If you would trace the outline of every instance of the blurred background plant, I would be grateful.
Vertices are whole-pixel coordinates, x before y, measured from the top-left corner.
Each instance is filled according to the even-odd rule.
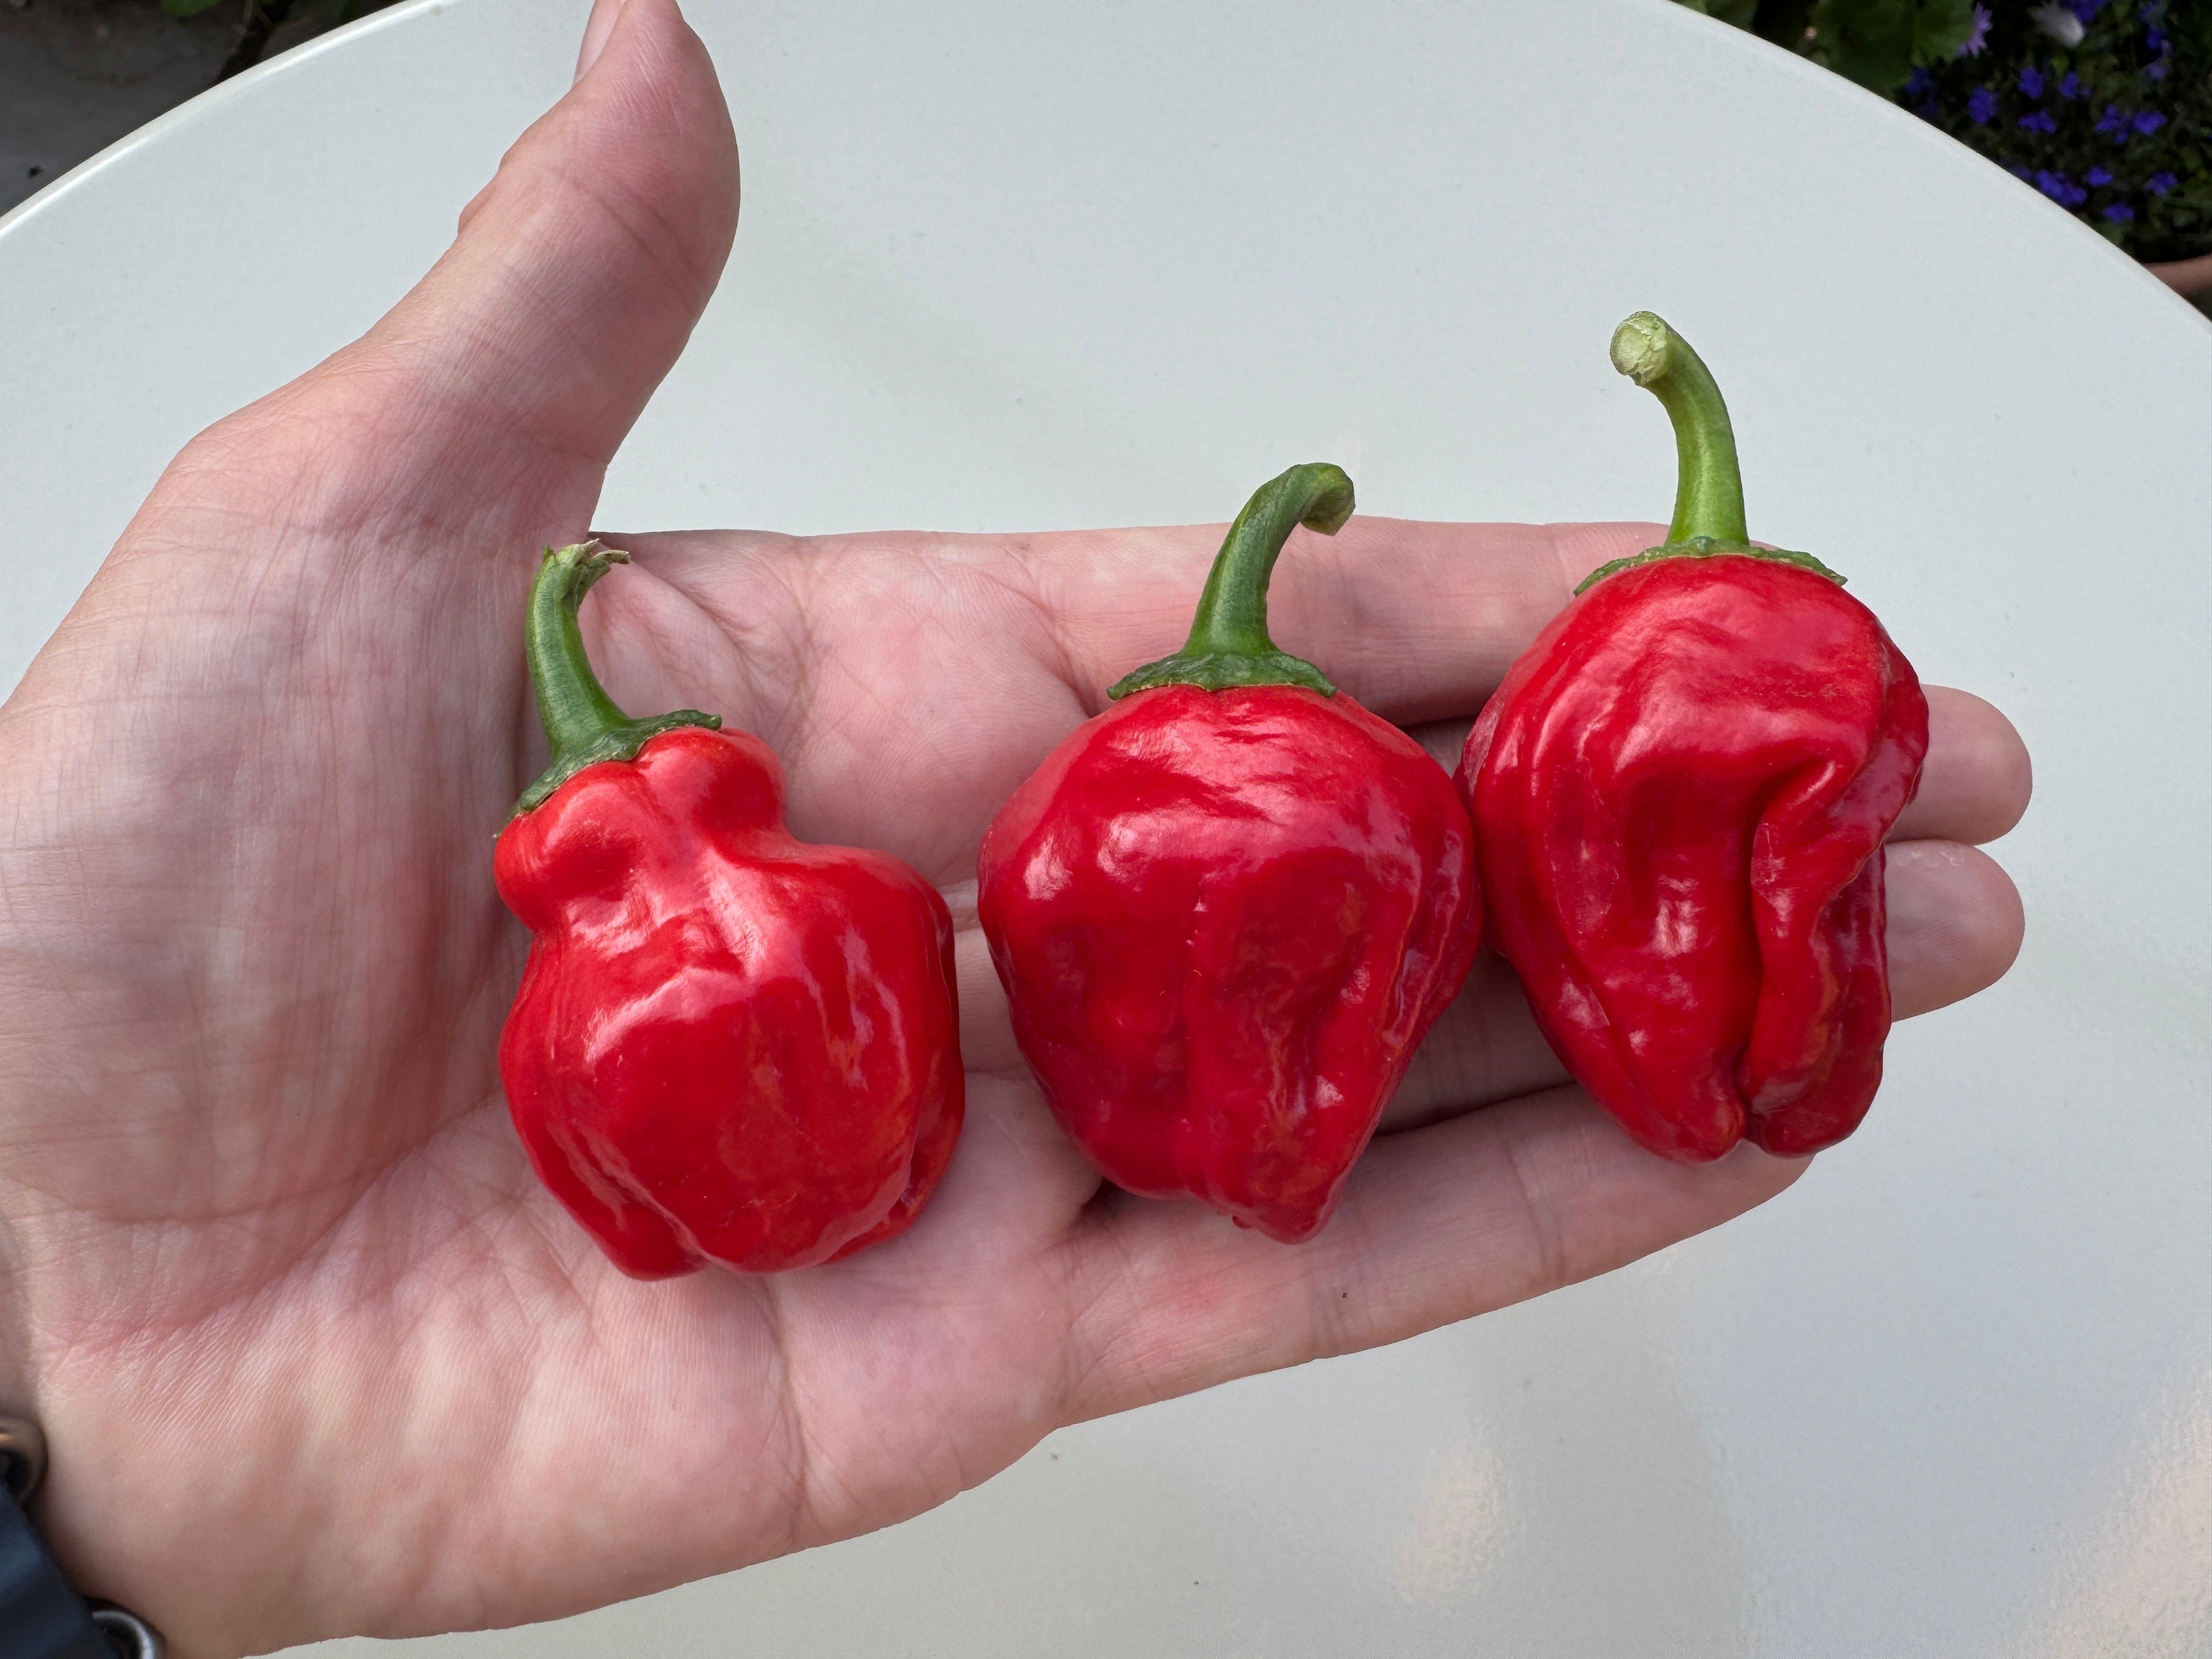
[[[1904,106],[2021,179],[2135,256],[2212,314],[2212,0],[1680,0],[1677,3],[1797,52]],[[216,82],[394,0],[0,0],[0,212],[126,133]]]
[[[2057,203],[2187,293],[2212,287],[2212,0],[1679,0],[1681,3],[1797,52],[1900,104]],[[2176,262],[2206,268],[2176,273]]]
[[[0,0],[0,211],[5,211],[80,161],[210,85],[392,0]]]
[[[1917,67],[1946,58],[1965,47],[1974,34],[1979,8],[1970,0],[1679,0],[1690,9],[1711,15],[1806,55],[1886,96],[1893,96]]]
[[[303,5],[294,0],[243,0],[237,44],[221,68],[217,79],[226,78],[259,61],[277,29],[289,21],[329,28],[391,3],[394,0],[307,0]],[[239,9],[242,0],[158,0],[161,12],[173,20],[185,20],[222,8]]]

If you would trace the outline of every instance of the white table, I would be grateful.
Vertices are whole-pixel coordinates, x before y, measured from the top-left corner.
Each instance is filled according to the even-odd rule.
[[[1377,513],[1492,518],[1664,516],[1671,476],[1665,423],[1604,362],[1612,323],[1645,305],[1676,320],[1717,365],[1741,427],[1754,529],[1844,565],[1926,675],[2000,700],[2037,752],[2037,804],[2000,853],[2027,897],[2027,953],[1999,990],[1898,1032],[1889,1085],[1866,1130],[1771,1206],[1602,1281],[1420,1340],[1065,1432],[988,1486],[896,1530],[546,1629],[419,1643],[410,1656],[889,1655],[2159,1656],[2212,1650],[2212,329],[2098,239],[1989,165],[1847,84],[1657,0],[1341,6],[1141,0],[1109,8],[693,0],[737,112],[748,193],[731,277],[610,480],[605,526],[1020,528],[1215,518],[1288,459],[1336,458]],[[428,264],[501,149],[565,84],[582,8],[538,0],[421,0],[299,52],[164,118],[0,223],[9,397],[0,402],[0,497],[9,524],[0,684],[11,684],[179,441],[359,331]]]

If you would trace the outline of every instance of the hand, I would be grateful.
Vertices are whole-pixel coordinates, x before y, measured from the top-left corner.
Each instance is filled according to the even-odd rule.
[[[142,1610],[191,1659],[354,1632],[392,1635],[546,1618],[888,1524],[988,1478],[1056,1426],[1262,1370],[1394,1340],[1600,1273],[1744,1211],[1801,1173],[1748,1149],[1698,1170],[1644,1155],[1566,1081],[1492,958],[1431,1038],[1328,1231],[1297,1249],[1235,1230],[1209,1211],[1102,1190],[1028,1083],[972,918],[974,855],[994,808],[1124,672],[1179,641],[1218,528],[1011,538],[647,536],[585,608],[587,639],[616,698],[641,714],[690,703],[762,734],[785,758],[799,836],[889,848],[944,885],[960,919],[969,1124],[942,1190],[908,1236],[843,1264],[763,1280],[712,1272],[653,1285],[620,1278],[533,1180],[505,1115],[493,1054],[527,941],[491,890],[491,837],[542,757],[519,653],[522,600],[540,547],[584,535],[606,464],[715,285],[736,219],[736,152],[710,64],[668,0],[600,5],[596,65],[511,154],[434,271],[362,342],[191,444],[0,715],[0,789],[11,824],[0,860],[0,1401],[38,1414],[54,1447],[43,1521],[79,1585]],[[1277,637],[1451,761],[1468,717],[1579,574],[1654,537],[1638,526],[1445,526],[1357,519],[1334,543],[1301,535],[1277,580]],[[2027,757],[2003,718],[1970,696],[1939,693],[1926,784],[1891,854],[1892,956],[1899,1012],[1923,1012],[1990,983],[2011,960],[2022,924],[2007,878],[1966,843],[2002,833],[2026,802]]]

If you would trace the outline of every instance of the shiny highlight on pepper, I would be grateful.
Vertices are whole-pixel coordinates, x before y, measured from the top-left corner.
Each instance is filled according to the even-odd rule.
[[[1641,1145],[1681,1162],[1714,1159],[1745,1139],[1778,1155],[1802,1155],[1835,1143],[1857,1127],[1877,1091],[1889,1018],[1882,841],[1916,789],[1928,742],[1926,704],[1912,668],[1872,616],[1818,560],[1748,544],[1732,429],[1717,384],[1686,341],[1648,312],[1626,320],[1613,339],[1613,364],[1661,398],[1678,438],[1678,493],[1668,544],[1596,571],[1514,665],[1470,732],[1457,776],[1476,826],[1486,928],[1522,981],[1540,1028],[1571,1072]]]

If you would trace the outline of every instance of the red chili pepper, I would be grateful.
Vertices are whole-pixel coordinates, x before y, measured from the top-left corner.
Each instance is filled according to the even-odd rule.
[[[1280,1241],[1309,1237],[1324,1224],[1420,1038],[1461,986],[1475,948],[1470,824],[1446,775],[1413,739],[1342,695],[1311,665],[1276,650],[1266,630],[1266,586],[1289,532],[1300,522],[1332,535],[1353,510],[1352,482],[1335,466],[1295,467],[1259,490],[1227,533],[1182,651],[1132,673],[1109,691],[1115,706],[1074,732],[1000,809],[981,848],[979,912],[1021,1046],[1064,1128],[1107,1177],[1144,1196],[1194,1196]]]
[[[631,721],[608,698],[590,670],[575,619],[585,591],[625,554],[590,543],[548,551],[530,596],[527,658],[553,758],[498,840],[495,871],[501,896],[536,935],[499,1056],[511,1113],[538,1175],[623,1272],[645,1279],[682,1273],[710,1261],[747,1273],[771,1273],[831,1261],[899,1233],[915,1218],[949,1161],[963,1109],[950,915],[935,888],[882,852],[799,843],[784,826],[781,772],[766,745],[694,710]]]
[[[1470,734],[1458,775],[1475,819],[1485,903],[1494,943],[1516,970],[1547,1037],[1575,1076],[1644,1146],[1680,1162],[1712,1159],[1744,1138],[1777,1155],[1804,1155],[1844,1138],[1863,1120],[1878,1085],[1890,1013],[1884,937],[1883,838],[1916,790],[1928,739],[1926,704],[1913,671],[1877,621],[1817,559],[1748,544],[1733,434],[1718,389],[1698,356],[1657,317],[1641,312],[1621,325],[1611,346],[1614,366],[1658,395],[1674,422],[1680,467],[1676,512],[1666,545],[1600,568],[1511,669]]]

